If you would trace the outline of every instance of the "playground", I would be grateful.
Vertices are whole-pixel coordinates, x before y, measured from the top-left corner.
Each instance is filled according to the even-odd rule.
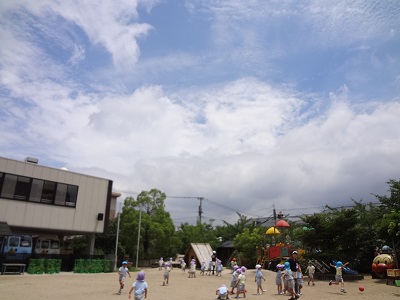
[[[132,278],[127,278],[125,287],[121,295],[117,295],[118,285],[118,277],[117,273],[81,274],[62,272],[58,274],[51,274],[31,275],[26,273],[22,275],[0,275],[0,290],[4,299],[27,299],[31,300],[52,299],[62,300],[79,299],[89,300],[94,299],[128,299],[128,290],[136,277],[136,273],[132,272]],[[163,273],[156,268],[144,269],[149,287],[147,299],[173,299],[210,300],[216,299],[215,291],[222,284],[229,286],[231,275],[228,269],[223,270],[221,277],[211,276],[200,276],[198,270],[195,278],[188,278],[188,273],[175,268],[171,271],[169,285],[162,286]],[[388,299],[396,299],[400,297],[400,288],[392,284],[386,285],[386,279],[372,279],[370,275],[365,275],[363,280],[345,282],[346,294],[340,293],[339,286],[329,286],[327,281],[316,280],[316,286],[307,286],[307,277],[304,278],[304,285],[300,299],[318,299],[322,297],[326,300],[346,299],[361,299],[365,300]],[[289,296],[276,295],[275,275],[274,271],[263,270],[263,274],[266,281],[263,281],[263,288],[267,291],[262,295],[256,296],[256,285],[254,281],[255,269],[247,269],[246,274],[246,288],[248,292],[245,298],[276,300],[285,299]],[[359,286],[365,287],[363,292],[359,290]],[[236,299],[232,295],[229,299]]]

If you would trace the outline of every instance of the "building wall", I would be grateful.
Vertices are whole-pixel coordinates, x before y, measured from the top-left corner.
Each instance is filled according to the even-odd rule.
[[[112,185],[112,181],[104,179],[72,172],[60,169],[51,168],[22,161],[13,160],[0,157],[0,172],[8,173],[61,183],[69,184],[78,186],[78,191],[76,207],[70,207],[16,200],[0,198],[0,221],[7,222],[10,227],[24,227],[38,229],[49,229],[53,231],[64,231],[75,234],[84,233],[99,233],[103,232],[106,219],[110,214],[110,209]],[[98,221],[98,214],[103,214],[103,219]]]

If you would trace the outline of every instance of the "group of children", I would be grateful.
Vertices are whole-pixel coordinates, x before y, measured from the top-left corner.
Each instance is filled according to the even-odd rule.
[[[302,287],[303,287],[302,280],[303,276],[301,267],[298,263],[296,266],[297,271],[293,272],[290,267],[290,262],[286,262],[283,264],[278,264],[277,266],[276,279],[275,279],[277,287],[277,291],[278,295],[284,295],[287,291],[291,295],[292,299],[298,298],[300,296]],[[296,291],[295,284],[295,279],[297,283],[297,289]]]
[[[276,280],[277,290],[278,295],[285,295],[287,291],[291,297],[290,300],[294,300],[299,298],[301,294],[301,290],[303,286],[303,274],[300,264],[296,263],[296,271],[292,271],[289,260],[283,264],[277,264]],[[231,282],[231,291],[223,284],[216,290],[216,294],[220,300],[229,299],[229,294],[236,295],[235,298],[239,298],[240,293],[246,298],[246,278],[245,273],[247,269],[245,266],[240,267],[236,264],[233,264]],[[145,273],[142,271],[137,274],[136,280],[133,284],[129,292],[129,298],[131,297],[131,293],[134,292],[135,300],[141,300],[147,297],[147,290],[148,286],[145,280]],[[335,265],[329,264],[336,269],[335,281],[330,280],[329,284],[341,285],[341,292],[346,293],[344,287],[344,283],[342,275],[342,270],[348,263],[343,264],[339,260]],[[262,281],[266,281],[262,273],[262,265],[256,265],[255,281],[257,286],[257,295],[262,295],[265,291],[262,287]],[[118,293],[119,295],[124,287],[126,275],[131,276],[125,260],[118,271],[119,277],[119,283],[120,287]],[[169,283],[169,274],[172,269],[172,262],[166,262],[162,264],[164,265],[163,282],[164,286]],[[314,278],[315,268],[310,260],[306,272],[308,275],[308,285],[315,285]],[[190,263],[189,274],[188,278],[195,278],[196,266],[196,262],[193,258]],[[211,271],[210,265],[206,271],[206,265],[204,261],[201,266],[200,274],[203,275],[207,271],[209,276]],[[217,276],[221,276],[222,267],[219,269],[220,260],[217,260]],[[181,265],[181,269],[184,273],[187,265],[182,259]],[[159,270],[162,269],[160,265]]]
[[[285,295],[287,291],[291,297],[290,299],[298,299],[301,293],[302,283],[302,274],[300,265],[297,266],[297,272],[293,272],[290,267],[290,263],[286,262],[283,264],[278,264],[277,266],[276,279],[275,279],[277,287],[277,291],[278,295]],[[296,278],[298,290],[296,292],[295,282]]]
[[[294,272],[291,270],[289,261],[282,264],[277,265],[276,279],[277,291],[278,295],[285,295],[287,291],[291,297],[290,299],[294,300],[299,298],[301,294],[301,290],[303,286],[303,275],[301,267],[298,263],[296,266],[296,271]],[[328,285],[341,285],[341,292],[346,293],[344,287],[344,283],[342,275],[342,270],[348,263],[344,264],[340,261],[335,264],[329,264],[336,269],[335,281],[331,280]],[[314,287],[315,283],[314,280],[315,268],[311,261],[309,261],[306,271],[308,275],[308,280],[307,284],[310,285],[310,282]]]
[[[277,270],[276,275],[276,280],[277,291],[278,295],[284,295],[287,291],[291,295],[292,299],[297,299],[301,294],[301,290],[303,286],[303,273],[300,264],[296,263],[296,271],[294,272],[291,270],[289,261],[283,264],[279,264],[276,266]],[[314,278],[315,268],[310,260],[306,271],[308,275],[308,285],[315,285]],[[295,282],[298,286],[296,288]]]
[[[240,267],[236,264],[235,264],[232,271],[231,276],[231,281],[230,285],[231,289],[230,294],[235,295],[233,294],[236,294],[235,298],[239,298],[239,296],[241,293],[245,299],[246,295],[246,275],[245,275],[247,268],[244,266]],[[257,265],[256,268],[255,282],[257,283],[257,295],[261,295],[266,290],[263,290],[262,285],[261,286],[262,280],[266,281],[262,274],[260,265]],[[235,289],[236,289],[236,293],[235,293]]]

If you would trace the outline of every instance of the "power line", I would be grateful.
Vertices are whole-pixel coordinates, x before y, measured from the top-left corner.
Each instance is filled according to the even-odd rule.
[[[166,195],[166,198],[175,199],[195,199],[200,200],[200,204],[198,210],[198,217],[201,223],[203,217],[202,200],[204,200],[207,202],[219,207],[233,212],[260,218],[264,216],[271,214],[269,211],[263,214],[256,214],[248,212],[229,206],[222,204],[205,197],[199,196],[172,196]],[[356,204],[351,204],[345,205],[332,205],[303,207],[293,208],[281,208],[277,210],[282,210],[286,212],[295,211],[297,212],[297,217],[301,215],[307,215],[306,213],[302,214],[301,211],[312,209],[319,209],[322,211],[329,207],[332,208],[347,208],[356,206]],[[120,190],[120,192],[128,194],[137,195],[141,194],[138,192],[131,191],[125,190]],[[380,202],[368,202],[364,204],[380,205]],[[183,218],[173,219],[175,220],[184,219],[188,219],[191,217],[187,217]],[[289,215],[291,218],[294,217]]]

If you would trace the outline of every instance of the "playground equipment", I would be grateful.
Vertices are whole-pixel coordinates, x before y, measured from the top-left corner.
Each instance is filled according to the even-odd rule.
[[[289,258],[292,248],[290,244],[285,245],[282,243],[277,244],[277,245],[269,247],[264,248],[263,246],[261,249],[257,248],[256,250],[257,260],[257,264],[261,264],[262,268],[267,268],[274,269],[276,265],[280,262]],[[300,258],[305,252],[305,250],[297,249]]]
[[[400,269],[387,269],[387,277],[386,284],[388,285],[390,282],[391,281],[398,286],[400,286]]]
[[[381,254],[376,256],[373,260],[372,265],[372,274],[371,272],[372,278],[375,278],[382,279],[386,277],[387,277],[387,270],[396,268],[396,263],[395,265],[394,257],[390,254]]]
[[[328,265],[322,261],[321,262],[315,259],[310,261],[312,262],[312,263],[315,267],[316,268],[322,273],[328,273],[330,272],[330,268],[329,265]]]

